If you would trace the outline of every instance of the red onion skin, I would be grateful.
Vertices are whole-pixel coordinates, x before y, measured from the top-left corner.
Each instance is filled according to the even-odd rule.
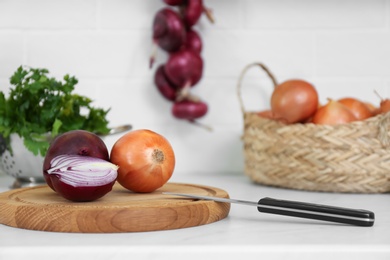
[[[182,50],[171,54],[164,68],[166,76],[172,83],[180,88],[188,87],[189,86],[193,86],[198,83],[202,76],[203,70],[203,61],[200,55],[194,51],[188,50]]]
[[[66,183],[62,182],[58,176],[54,174],[51,174],[51,183],[55,191],[63,197],[68,200],[76,202],[87,202],[96,200],[102,197],[112,190],[113,185],[115,184],[116,180],[104,185],[98,186],[88,186],[74,187]]]
[[[186,100],[185,101],[175,102],[172,108],[172,113],[176,118],[181,119],[186,119],[191,121],[202,117],[207,113],[208,109],[208,107],[206,103],[200,101],[198,102],[194,102]]]
[[[164,67],[164,65],[160,65],[157,69],[155,73],[154,80],[155,85],[159,91],[162,96],[164,97],[168,100],[173,101],[176,99],[177,95],[177,87],[172,84],[168,79],[165,74]]]
[[[105,144],[101,138],[95,134],[87,131],[81,130],[73,130],[59,135],[52,141],[44,159],[43,166],[43,175],[47,184],[55,191],[52,181],[56,181],[58,177],[52,174],[48,174],[47,170],[51,168],[51,162],[54,157],[65,154],[88,156],[98,158],[109,161],[109,155],[108,150]]]
[[[154,18],[153,25],[153,40],[157,43],[159,47],[168,52],[178,51],[182,45],[185,41],[186,36],[186,32],[185,27],[181,18],[178,13],[168,8],[164,8],[157,12]]]
[[[188,32],[187,30],[186,40],[184,46],[185,49],[194,51],[195,52],[199,54],[201,53],[203,45],[202,40],[198,33],[197,32],[193,30],[189,30]]]
[[[187,0],[187,2],[184,8],[182,13],[184,24],[185,24],[187,28],[189,28],[196,24],[200,18],[203,12],[203,1],[201,0]]]
[[[178,6],[184,4],[185,0],[164,0],[165,3],[172,6]]]

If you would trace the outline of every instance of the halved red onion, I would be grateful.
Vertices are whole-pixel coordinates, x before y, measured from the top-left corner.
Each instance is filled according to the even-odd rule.
[[[102,186],[114,182],[117,177],[117,171],[118,167],[110,162],[99,158],[77,155],[60,155],[53,158],[50,163],[51,167],[47,171],[48,174],[58,175],[60,181],[74,187],[91,187]]]

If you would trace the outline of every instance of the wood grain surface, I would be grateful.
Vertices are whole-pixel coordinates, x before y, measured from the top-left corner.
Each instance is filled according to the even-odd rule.
[[[230,204],[211,201],[192,199],[170,195],[160,194],[164,192],[178,192],[229,198],[228,192],[218,188],[200,185],[179,183],[168,183],[153,193],[134,193],[125,189],[118,184],[114,185],[113,190],[101,199],[90,202],[73,202],[66,200],[46,186],[31,187],[12,190],[0,194],[0,224],[24,229],[57,232],[94,233],[141,232],[148,231],[167,230],[198,226],[215,222],[227,217],[230,210]]]

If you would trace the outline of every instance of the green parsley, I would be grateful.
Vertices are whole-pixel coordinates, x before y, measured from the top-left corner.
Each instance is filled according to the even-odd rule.
[[[59,134],[72,130],[81,129],[100,134],[108,134],[110,130],[108,127],[108,121],[106,117],[110,109],[105,110],[101,108],[96,108],[91,105],[92,100],[87,97],[72,93],[78,81],[75,77],[65,75],[62,82],[48,76],[49,72],[47,69],[28,68],[20,66],[10,78],[11,87],[8,99],[3,92],[0,92],[0,133],[7,143],[7,149],[12,150],[9,146],[10,135],[15,133],[22,137],[26,148],[34,154],[45,156],[47,150],[49,146],[49,140]]]

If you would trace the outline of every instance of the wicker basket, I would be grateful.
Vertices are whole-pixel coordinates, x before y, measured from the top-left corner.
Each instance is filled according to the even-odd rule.
[[[272,77],[264,65],[257,63],[246,67],[242,72],[237,89],[244,120],[243,138],[242,136],[245,161],[245,174],[254,182],[260,184],[301,190],[331,192],[368,193],[384,193],[390,191],[390,139],[388,130],[390,123],[390,113],[378,115],[363,121],[358,121],[346,124],[332,126],[328,125],[316,125],[311,123],[286,125],[277,121],[259,117],[256,112],[249,112],[245,110],[241,94],[241,82],[244,74],[250,67],[259,65]]]

